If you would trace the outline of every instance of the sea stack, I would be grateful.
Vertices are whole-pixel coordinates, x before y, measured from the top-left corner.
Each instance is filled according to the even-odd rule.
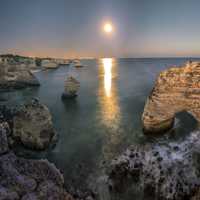
[[[77,95],[77,93],[80,87],[80,85],[79,81],[78,81],[73,77],[71,76],[67,78],[65,82],[65,89],[62,95],[63,100],[64,99],[75,98]]]
[[[161,72],[156,81],[153,89],[150,95],[147,100],[142,117],[143,126],[145,133],[153,133],[162,132],[172,128],[176,113],[186,111],[196,118],[197,121],[200,121],[200,62],[189,62],[179,67],[173,67],[162,72]]]

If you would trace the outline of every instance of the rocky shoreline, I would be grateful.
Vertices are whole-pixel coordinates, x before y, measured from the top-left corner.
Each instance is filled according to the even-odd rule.
[[[200,190],[200,168],[199,164],[200,152],[200,131],[195,131],[182,142],[180,143],[172,142],[165,145],[154,144],[138,145],[130,147],[127,151],[112,162],[111,169],[109,175],[109,187],[111,192],[123,193],[132,186],[135,187],[139,187],[144,196],[143,199],[147,200],[150,195],[151,199],[158,200],[174,200],[191,199],[196,197],[195,193]]]
[[[135,145],[129,148],[120,156],[112,161],[111,167],[108,174],[108,184],[111,193],[125,193],[131,188],[137,188],[144,195],[139,199],[148,200],[184,200],[200,200],[200,132],[198,128],[189,135],[180,141],[176,141],[163,143],[160,144],[156,142],[152,143],[148,143],[141,145]],[[149,134],[165,132],[173,127],[176,114],[180,112],[185,111],[189,113],[199,122],[199,107],[200,87],[199,83],[200,71],[200,62],[189,62],[180,67],[174,67],[161,72],[157,79],[154,87],[146,102],[142,118],[144,132]]]
[[[13,150],[16,144],[21,145],[22,140],[25,148],[34,149],[31,147],[39,142],[40,145],[42,139],[46,145],[46,138],[52,138],[51,134],[49,135],[47,129],[44,135],[43,127],[50,127],[50,132],[53,130],[52,125],[51,116],[47,108],[36,99],[33,99],[32,101],[18,108],[11,109],[4,106],[0,107],[0,177],[1,175],[0,184],[0,200],[19,200],[41,199],[68,200],[93,200],[95,197],[93,192],[81,192],[75,189],[72,195],[64,188],[64,180],[63,176],[57,168],[47,160],[39,160],[27,159],[17,156]],[[21,125],[21,130],[17,128],[17,133],[20,130],[26,135],[26,127],[29,127],[35,137],[38,137],[36,141],[31,137],[26,137],[25,142],[22,138],[25,136],[21,136],[21,141],[19,143],[19,138],[16,139],[16,121],[21,120],[21,118],[17,119],[23,113],[24,118],[24,113],[29,114],[29,118],[26,118]],[[39,123],[39,119],[43,124],[34,128],[32,123]],[[35,150],[43,150],[49,146],[41,146],[45,148]],[[48,144],[52,143],[52,140],[48,140]],[[41,130],[43,134],[39,134]]]

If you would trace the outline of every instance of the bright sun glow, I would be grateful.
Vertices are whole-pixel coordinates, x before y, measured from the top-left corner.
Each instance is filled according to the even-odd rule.
[[[108,97],[112,96],[111,95],[111,90],[112,74],[112,58],[105,58],[103,59],[104,75],[104,86],[107,98]]]
[[[111,23],[108,23],[104,24],[104,31],[107,33],[111,33],[113,31],[113,27]]]

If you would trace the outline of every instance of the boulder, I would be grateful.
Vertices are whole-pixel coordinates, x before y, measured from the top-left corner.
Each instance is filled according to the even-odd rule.
[[[68,98],[73,98],[77,96],[77,93],[80,87],[80,83],[73,77],[71,76],[67,78],[65,82],[65,89],[62,95],[62,97],[63,99]]]
[[[5,64],[1,63],[0,66],[0,89],[19,89],[24,88],[30,86],[39,86],[40,84],[37,79],[26,66],[22,65],[12,64]]]
[[[151,133],[162,132],[167,130],[173,127],[175,116],[178,112],[186,111],[192,115],[198,121],[200,121],[200,62],[189,62],[179,67],[174,67],[161,72],[156,81],[153,89],[145,104],[144,111],[142,116],[143,128],[146,133]]]
[[[57,135],[53,127],[52,117],[50,113],[48,108],[44,105],[40,103],[37,99],[33,99],[31,102],[21,106],[13,120],[13,137],[19,141],[26,147],[33,149],[40,150],[42,150],[46,148],[53,142],[55,142],[56,136]]]

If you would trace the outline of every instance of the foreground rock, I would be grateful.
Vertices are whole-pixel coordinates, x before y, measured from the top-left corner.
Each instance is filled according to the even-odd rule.
[[[0,89],[19,89],[24,88],[30,86],[38,86],[40,85],[37,79],[36,78],[25,65],[7,64],[0,63]]]
[[[33,99],[31,102],[24,105],[17,111],[16,115],[13,120],[13,137],[18,140],[26,147],[33,149],[42,150],[48,147],[51,143],[55,142],[56,136],[57,135],[53,127],[52,118],[48,108],[44,105],[40,103],[37,99]]]
[[[53,164],[51,164],[46,160],[35,160],[25,159],[17,157],[14,153],[9,153],[0,157],[0,172],[1,176],[0,183],[0,199],[12,200],[16,200],[20,199],[22,200],[39,199],[43,199],[45,200],[50,198],[56,200],[74,200],[65,190],[63,186],[64,182],[63,177]]]
[[[64,99],[73,98],[77,96],[77,93],[80,87],[80,84],[74,77],[70,76],[70,78],[69,76],[65,82],[65,89],[62,95],[63,100]]]
[[[174,142],[164,145],[152,144],[141,146],[134,146],[126,151],[122,156],[112,162],[112,169],[109,175],[110,190],[113,192],[124,192],[132,186],[134,188],[139,188],[139,191],[143,193],[144,197],[142,198],[145,200],[153,199],[154,200],[181,200],[185,199],[189,200],[194,195],[193,199],[198,199],[200,192],[194,193],[200,189],[200,168],[199,164],[200,156],[200,131],[195,131],[182,142],[178,143]]]
[[[12,151],[12,145],[9,145],[9,141],[12,136],[12,132],[13,122],[12,118],[18,113],[15,109],[10,109],[4,106],[0,108],[0,200],[95,200],[93,193],[89,192],[84,192],[84,193],[74,189],[72,193],[73,195],[69,194],[64,187],[64,180],[62,175],[55,165],[50,163],[46,160],[38,160],[26,159],[16,156]],[[35,104],[38,104],[38,102],[31,102]],[[37,126],[37,120],[35,126],[35,129]]]
[[[171,68],[167,70],[162,72],[157,79],[154,87],[148,99],[147,99],[142,118],[145,133],[146,132],[161,132],[171,128],[174,122],[175,114],[182,111],[186,111],[190,113],[200,122],[200,62],[190,62],[179,68],[177,67]]]
[[[10,130],[6,122],[1,122],[0,125],[0,187],[0,200],[18,200],[43,199],[45,200],[50,198],[57,200],[73,200],[73,198],[65,191],[64,186],[64,181],[63,177],[59,171],[53,164],[51,164],[46,160],[34,160],[21,158],[17,157],[14,153],[10,151],[7,138],[10,134]]]

